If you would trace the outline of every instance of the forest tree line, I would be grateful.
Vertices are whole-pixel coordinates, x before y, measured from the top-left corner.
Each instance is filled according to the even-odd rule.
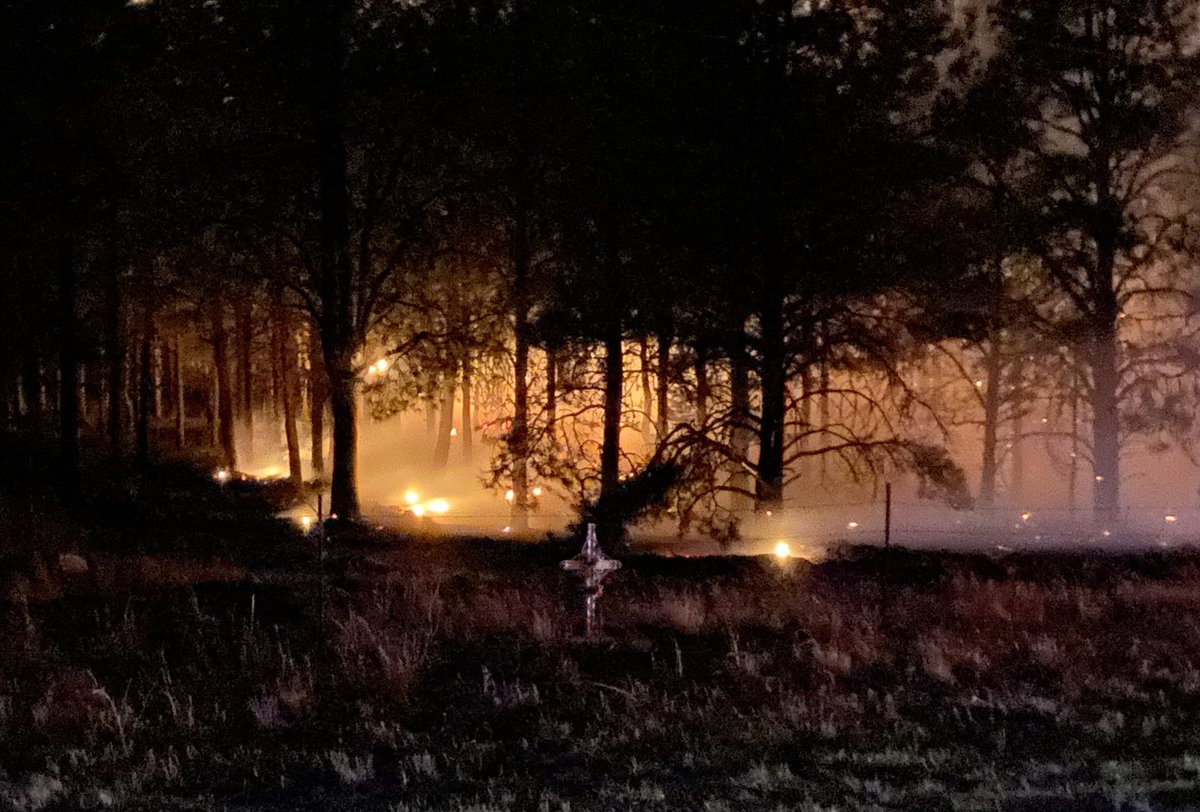
[[[1013,441],[1041,433],[1069,462],[1072,493],[1086,479],[1098,520],[1112,523],[1121,511],[1121,453],[1134,440],[1191,450],[1196,402],[1196,119],[1200,80],[1195,3],[1178,0],[1008,0],[952,7],[939,0],[705,0],[701,2],[272,0],[3,3],[0,83],[7,126],[0,192],[0,422],[57,440],[63,495],[77,493],[81,436],[114,454],[150,457],[155,441],[213,445],[231,470],[255,420],[282,423],[292,479],[327,479],[337,515],[359,513],[356,453],[359,420],[425,407],[437,436],[435,459],[444,465],[457,403],[463,455],[487,437],[495,487],[512,491],[513,527],[525,526],[533,481],[553,483],[597,516],[609,541],[642,511],[669,505],[681,519],[725,533],[740,511],[775,509],[819,467],[868,478],[896,468],[914,473],[931,494],[994,505]],[[979,483],[969,483],[944,444],[953,424],[980,425]],[[637,453],[622,445],[622,428],[642,434]]]

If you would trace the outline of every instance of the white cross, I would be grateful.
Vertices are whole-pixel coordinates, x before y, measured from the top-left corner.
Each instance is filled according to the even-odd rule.
[[[585,598],[585,636],[591,636],[595,622],[596,604],[602,592],[601,582],[610,573],[622,567],[621,562],[605,555],[597,540],[595,524],[589,524],[586,539],[580,553],[572,558],[563,561],[559,564],[563,569],[577,574],[584,580]]]

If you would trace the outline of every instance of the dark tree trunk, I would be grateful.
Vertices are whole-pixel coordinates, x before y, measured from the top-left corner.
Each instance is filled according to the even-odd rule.
[[[277,351],[275,337],[272,333],[268,338],[271,344],[271,350],[269,354],[271,377],[271,416],[277,420],[282,419],[283,397],[283,378],[279,355]]]
[[[254,403],[252,358],[253,354],[253,305],[248,298],[238,305],[236,313],[236,326],[238,338],[238,374],[242,430],[244,437],[244,447],[249,457],[253,456],[254,426]]]
[[[440,416],[437,437],[434,450],[433,464],[436,469],[444,469],[448,464],[453,423],[456,386],[456,368],[448,371],[448,377],[443,388],[443,398],[440,405]]]
[[[182,450],[186,443],[186,399],[181,348],[179,338],[175,337],[172,356],[174,366],[175,414],[175,442],[177,450]]]
[[[27,425],[34,434],[40,434],[44,428],[44,414],[42,396],[42,378],[40,362],[36,354],[31,354],[24,363],[21,378],[21,389],[22,397],[25,403],[25,416]]]
[[[127,419],[123,431],[128,436],[134,429],[137,414],[136,403],[140,380],[136,366],[137,355],[134,356],[135,365],[126,364],[123,380],[123,412]]]
[[[124,433],[124,407],[125,351],[123,338],[122,311],[122,295],[119,276],[119,264],[113,260],[108,270],[105,329],[105,356],[107,363],[107,431],[109,447],[113,454],[120,455],[123,449]]]
[[[1094,285],[1095,307],[1095,322],[1090,355],[1092,379],[1093,445],[1095,484],[1093,494],[1095,517],[1104,527],[1114,527],[1120,519],[1120,451],[1118,331],[1118,304],[1112,281],[1115,252],[1115,239],[1099,240],[1098,266]]]
[[[603,425],[600,474],[601,485],[600,502],[609,506],[599,518],[599,540],[604,547],[611,550],[619,543],[622,533],[619,517],[615,516],[611,506],[620,482],[620,438],[622,418],[623,380],[624,375],[622,333],[619,319],[611,318],[605,334]]]
[[[805,480],[809,474],[810,464],[810,458],[802,455],[812,447],[812,426],[813,394],[816,386],[814,372],[811,364],[805,364],[802,368],[800,374],[801,395],[798,405],[799,434],[796,440],[797,452],[801,454],[798,465],[801,481]]]
[[[995,504],[997,468],[997,450],[1000,412],[1003,363],[999,336],[993,336],[988,343],[985,359],[985,374],[983,399],[984,411],[984,431],[981,466],[980,495],[980,506],[985,510],[991,510]]]
[[[694,365],[694,372],[696,379],[695,406],[695,426],[704,427],[708,419],[708,404],[711,394],[708,373],[707,359],[703,348],[697,347]]]
[[[555,442],[557,402],[557,384],[558,362],[556,350],[547,348],[545,361],[547,369],[546,402],[547,428],[547,434],[552,444]]]
[[[210,304],[210,317],[213,345],[213,358],[216,388],[216,405],[218,438],[224,464],[232,471],[236,468],[237,460],[233,421],[233,404],[228,355],[228,334],[225,322],[224,306],[218,297],[212,297]]]
[[[510,523],[513,530],[520,532],[528,529],[529,496],[528,470],[529,458],[529,434],[528,375],[530,343],[529,339],[528,284],[530,258],[525,213],[522,202],[518,200],[514,213],[514,221],[510,235],[510,246],[513,269],[513,283],[512,294],[514,325],[514,413],[508,439],[508,448],[511,459],[513,498],[510,511]]]
[[[214,365],[210,370],[207,414],[209,434],[209,444],[214,447],[220,447],[220,438],[218,414],[219,388],[217,380],[216,368]]]
[[[774,509],[782,505],[783,489],[784,428],[786,412],[787,361],[784,348],[783,303],[782,292],[773,280],[766,284],[759,315],[761,328],[762,362],[760,377],[761,393],[761,418],[759,428],[759,455],[757,465],[757,506],[762,509]]]
[[[670,352],[673,338],[669,330],[660,330],[656,337],[657,353],[657,382],[656,400],[657,410],[656,421],[657,443],[663,443],[668,435],[669,419]]]
[[[91,370],[86,362],[81,361],[77,366],[78,374],[77,384],[78,388],[78,397],[77,412],[80,431],[86,430],[90,423],[91,400],[89,396],[89,388],[91,384]]]
[[[641,431],[643,443],[648,446],[653,443],[653,411],[654,403],[652,393],[649,344],[647,339],[644,335],[639,342],[639,355],[640,367],[639,371],[642,399],[642,408]]]
[[[1071,448],[1069,460],[1068,487],[1068,510],[1073,518],[1078,508],[1077,496],[1079,465],[1079,454],[1081,443],[1079,433],[1080,379],[1078,359],[1071,357],[1072,375],[1071,388],[1069,394],[1069,406],[1071,425]]]
[[[7,428],[16,424],[15,401],[15,394],[12,374],[9,369],[4,369],[0,379],[0,424]]]
[[[314,478],[321,481],[325,479],[324,436],[325,411],[328,398],[327,381],[321,353],[319,336],[314,326],[310,332],[309,355],[309,374],[308,379],[309,387],[311,458],[312,473]]]
[[[344,519],[356,518],[360,512],[357,479],[357,375],[352,361],[359,344],[356,323],[353,269],[350,254],[349,200],[343,118],[344,24],[349,5],[343,0],[317,0],[313,22],[312,120],[315,137],[320,220],[319,289],[322,346],[328,378],[333,426],[333,464],[330,511]]]
[[[79,386],[78,378],[79,360],[77,329],[77,286],[73,240],[65,231],[60,238],[58,262],[59,351],[60,380],[59,389],[59,427],[61,488],[64,500],[70,503],[76,502],[79,494]]]
[[[135,429],[137,461],[144,464],[149,461],[149,423],[153,407],[154,389],[153,357],[154,323],[153,312],[147,310],[144,316],[140,346],[138,368],[138,392]]]
[[[281,380],[281,403],[287,449],[289,478],[292,483],[298,486],[303,482],[300,446],[296,420],[299,397],[299,390],[295,346],[291,330],[291,321],[287,308],[283,305],[280,294],[276,300],[274,326],[274,349]]]
[[[734,511],[744,511],[752,508],[752,482],[749,470],[749,454],[752,436],[749,391],[750,385],[748,363],[744,348],[735,348],[730,361],[731,423],[729,442],[734,459],[734,468],[730,478],[730,486],[734,489],[731,505]]]
[[[462,363],[462,389],[461,436],[463,461],[470,464],[472,457],[472,451],[473,433],[471,411],[472,413],[472,399],[471,395],[472,383],[472,369],[469,353],[463,356]]]
[[[828,323],[823,319],[820,323],[818,331],[821,348],[819,363],[820,408],[820,440],[824,445],[826,441],[826,433],[829,429],[831,417],[830,400],[830,363],[829,350]],[[819,459],[819,475],[822,485],[826,484],[828,477],[828,454],[822,454]]]
[[[153,373],[153,406],[152,417],[158,419],[162,417],[163,411],[163,368],[164,364],[163,347],[156,338],[154,342],[152,351],[153,359],[152,369]]]
[[[329,377],[331,410],[333,422],[333,477],[331,489],[331,511],[342,518],[357,517],[359,513],[357,478],[357,377],[347,362],[341,370],[335,367]]]

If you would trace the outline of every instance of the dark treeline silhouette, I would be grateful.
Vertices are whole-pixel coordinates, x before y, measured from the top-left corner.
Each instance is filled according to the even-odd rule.
[[[1006,464],[1018,481],[1020,443],[1039,434],[1069,463],[1072,500],[1081,470],[1094,482],[1094,512],[1105,525],[1118,520],[1122,449],[1136,436],[1190,448],[1196,344],[1191,340],[1194,240],[1191,121],[1199,88],[1193,4],[1158,0],[1001,0],[949,13],[941,0],[624,2],[581,0],[379,3],[350,0],[169,0],[77,2],[4,2],[0,25],[5,159],[0,170],[0,421],[58,442],[63,498],[77,498],[81,441],[146,460],[157,447],[213,446],[231,470],[252,454],[255,421],[279,425],[290,479],[327,479],[337,515],[360,512],[356,464],[360,408],[379,416],[424,406],[438,440],[434,461],[445,466],[459,402],[462,455],[491,453],[492,484],[511,493],[513,528],[525,528],[535,481],[577,498],[613,544],[625,523],[659,509],[722,534],[743,511],[779,509],[789,488],[834,474],[859,480],[902,469],[957,505],[970,499],[964,472],[945,446],[951,424],[981,426],[979,503],[993,505]]]

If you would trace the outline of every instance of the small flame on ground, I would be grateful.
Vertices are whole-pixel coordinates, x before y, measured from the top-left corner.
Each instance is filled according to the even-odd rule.
[[[214,473],[214,479],[220,483],[226,483],[230,478],[230,473],[227,469],[221,468]]]
[[[1111,531],[1106,529],[1104,529],[1102,534],[1105,538],[1111,536]]]
[[[427,503],[425,507],[429,512],[437,514],[446,514],[449,510],[449,504],[447,500],[443,499],[434,499]]]
[[[543,493],[542,487],[534,487],[532,490],[532,495],[536,497],[540,497]]]
[[[457,436],[457,429],[452,427],[450,430],[450,436],[453,437]]]
[[[504,498],[507,502],[513,502],[515,497],[515,492],[511,489],[506,491]]]
[[[1104,480],[1104,476],[1096,474],[1098,475],[1095,476],[1095,481],[1100,482]]]
[[[854,521],[849,521],[846,527],[850,530],[856,530],[860,526],[858,522]]]
[[[310,529],[313,523],[313,518],[310,516],[302,516],[299,520],[301,527],[306,531]]]
[[[511,532],[511,528],[510,526],[506,526],[502,528],[501,532],[505,534],[509,534]]]
[[[1032,514],[1028,511],[1025,511],[1020,514],[1022,521],[1026,522],[1030,519]]]
[[[1164,516],[1164,522],[1170,524],[1176,523],[1178,521],[1178,517],[1173,514],[1168,514]]]
[[[413,515],[419,518],[425,515],[425,506],[420,504],[415,504],[411,506],[411,511]]]
[[[413,505],[420,501],[419,493],[414,490],[407,490],[404,495],[404,500],[406,504]]]
[[[774,554],[777,558],[784,559],[789,558],[791,554],[790,546],[787,542],[779,541],[774,548]]]

